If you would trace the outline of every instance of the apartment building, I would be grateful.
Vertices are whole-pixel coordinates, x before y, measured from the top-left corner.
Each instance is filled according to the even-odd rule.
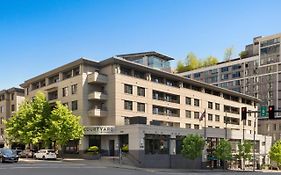
[[[276,34],[269,36],[253,38],[253,44],[247,45],[242,58],[239,58],[228,61],[221,62],[215,65],[178,74],[188,78],[190,78],[202,81],[221,87],[229,89],[249,95],[261,99],[260,106],[265,106],[274,105],[277,110],[281,110],[281,73],[280,46],[281,34]],[[272,138],[277,138],[273,141],[280,139],[281,129],[279,133],[271,132],[263,132],[267,129],[261,129],[259,133],[264,134],[273,133]],[[266,120],[261,119],[260,124],[262,126],[266,126]],[[273,126],[267,128],[272,129],[278,120],[270,121],[273,125]],[[280,116],[280,113],[276,113],[276,117]]]
[[[140,167],[164,167],[181,168],[186,167],[199,168],[202,160],[207,165],[209,155],[213,154],[211,147],[217,143],[220,138],[229,138],[233,143],[233,151],[237,151],[237,143],[244,139],[251,140],[256,132],[257,121],[254,115],[249,116],[244,124],[240,118],[240,108],[245,105],[250,110],[257,110],[258,99],[253,97],[198,81],[170,73],[167,61],[173,58],[154,52],[146,52],[133,54],[115,56],[99,62],[92,61],[82,58],[25,81],[21,86],[25,89],[25,95],[27,99],[32,99],[38,91],[44,92],[51,105],[58,100],[69,107],[75,115],[81,115],[81,122],[85,127],[84,137],[79,141],[71,141],[66,147],[66,153],[82,153],[90,146],[98,146],[101,150],[102,155],[107,155],[111,156],[118,155],[119,149],[124,145],[128,145],[131,159]],[[196,133],[206,137],[209,146],[202,158],[192,162],[183,158],[180,154],[182,138],[191,133]],[[266,154],[271,144],[271,138],[256,134],[256,152],[259,162],[267,162]],[[206,110],[206,118],[200,120],[201,115]]]
[[[4,147],[6,143],[5,140],[5,133],[4,135],[5,126],[3,122],[3,121],[8,119],[18,110],[19,106],[24,100],[24,89],[14,87],[7,90],[4,90],[0,91],[0,147]]]

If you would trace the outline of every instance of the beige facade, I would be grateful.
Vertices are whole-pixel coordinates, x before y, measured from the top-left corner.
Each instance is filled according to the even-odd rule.
[[[5,126],[3,122],[11,117],[18,109],[20,105],[24,100],[24,90],[20,88],[10,88],[12,89],[4,90],[0,91],[0,145],[3,146],[4,146],[5,140],[5,133],[4,135]]]
[[[131,54],[113,57],[100,62],[96,62],[88,60],[82,58],[33,78],[26,81],[21,85],[25,90],[25,95],[27,99],[32,99],[38,91],[43,91],[51,104],[58,100],[69,107],[75,115],[81,115],[81,122],[85,127],[85,135],[81,141],[73,144],[67,148],[68,150],[84,151],[90,146],[97,144],[105,151],[107,155],[115,155],[109,150],[117,151],[124,143],[129,145],[129,150],[137,152],[142,151],[147,152],[143,135],[136,131],[133,131],[129,128],[134,128],[134,124],[143,124],[155,133],[164,134],[161,129],[167,130],[170,135],[165,135],[170,138],[174,131],[185,132],[182,136],[192,132],[197,133],[202,133],[206,125],[207,131],[213,129],[223,133],[219,138],[226,137],[230,139],[243,139],[242,136],[253,135],[257,121],[254,115],[249,116],[244,126],[241,120],[240,108],[246,106],[249,110],[256,111],[259,100],[253,97],[229,90],[179,76],[162,70],[167,70],[167,65],[166,61],[160,61],[165,56],[154,52],[143,53],[138,57],[134,54],[134,63],[129,58]],[[147,60],[149,66],[142,64],[142,58]],[[257,136],[259,143],[265,142],[261,136]],[[205,118],[199,120],[205,110]],[[121,132],[110,130],[111,126]],[[169,142],[171,150],[173,142]],[[208,137],[209,132],[202,136]],[[150,132],[147,137],[153,137]]]

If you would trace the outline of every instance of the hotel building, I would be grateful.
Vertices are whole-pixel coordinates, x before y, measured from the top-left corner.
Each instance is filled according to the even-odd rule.
[[[70,108],[75,115],[81,116],[81,124],[85,126],[84,137],[79,141],[71,141],[66,147],[66,152],[83,154],[87,148],[94,145],[100,147],[102,155],[115,156],[123,145],[128,145],[129,149],[128,157],[138,166],[143,167],[200,168],[202,163],[207,166],[208,159],[213,153],[213,149],[220,138],[226,138],[232,141],[233,152],[237,152],[237,144],[243,139],[252,140],[256,130],[257,121],[254,115],[250,115],[245,123],[241,122],[240,108],[244,106],[253,111],[257,110],[257,105],[260,101],[256,98],[236,92],[170,73],[169,61],[174,58],[155,52],[146,52],[133,54],[118,55],[99,62],[92,61],[82,58],[25,81],[21,86],[25,91],[26,99],[32,99],[38,91],[44,92],[51,105],[59,100]],[[208,143],[202,158],[192,161],[183,158],[180,153],[182,138],[188,134],[198,133],[207,139]],[[255,147],[258,163],[267,163],[266,155],[271,144],[271,138],[256,134],[256,142]],[[199,120],[203,111],[207,111],[203,122]]]
[[[3,122],[3,121],[8,119],[18,110],[19,106],[24,100],[24,90],[20,88],[10,88],[12,89],[4,90],[0,91],[0,148],[6,146],[4,145],[8,143],[5,140],[5,132],[4,134],[5,126]]]

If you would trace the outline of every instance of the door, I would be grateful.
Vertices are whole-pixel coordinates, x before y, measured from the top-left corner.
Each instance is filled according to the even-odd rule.
[[[115,148],[114,140],[109,140],[109,156],[114,156],[115,154],[114,153],[115,151],[114,146]]]

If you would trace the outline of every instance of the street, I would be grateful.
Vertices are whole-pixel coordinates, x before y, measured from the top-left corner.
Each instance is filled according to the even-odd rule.
[[[188,174],[192,175],[207,174],[214,174],[218,175],[229,174],[247,174],[251,175],[256,174],[281,174],[276,172],[229,172],[231,171],[226,172],[219,170],[195,170],[159,169],[147,169],[137,168],[119,165],[111,162],[93,161],[78,160],[76,161],[53,161],[33,160],[23,159],[16,163],[0,163],[0,175],[92,175],[90,174],[97,175],[150,175],[179,175]]]

